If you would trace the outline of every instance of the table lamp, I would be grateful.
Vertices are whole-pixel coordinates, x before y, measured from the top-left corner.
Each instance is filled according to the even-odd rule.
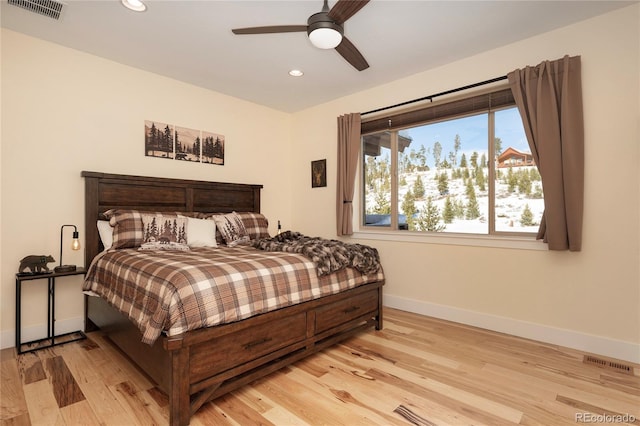
[[[65,272],[72,272],[76,270],[76,265],[62,265],[63,240],[63,231],[65,227],[74,227],[73,235],[73,239],[71,247],[72,250],[76,251],[80,249],[79,234],[76,225],[62,225],[60,235],[60,265],[55,267],[54,271],[58,273]]]

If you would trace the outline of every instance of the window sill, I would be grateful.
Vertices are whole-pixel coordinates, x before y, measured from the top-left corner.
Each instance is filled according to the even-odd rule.
[[[490,236],[462,234],[426,234],[414,232],[402,231],[387,231],[362,229],[353,233],[352,238],[367,240],[373,240],[432,244],[470,246],[514,249],[548,251],[547,244],[540,240],[536,240],[532,237],[504,236]]]

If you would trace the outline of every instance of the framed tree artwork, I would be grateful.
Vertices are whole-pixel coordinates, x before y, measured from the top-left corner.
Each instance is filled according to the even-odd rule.
[[[224,135],[221,135],[206,131],[202,131],[202,162],[217,165],[224,165],[224,149],[225,139]]]
[[[312,188],[319,187],[327,187],[326,176],[326,158],[321,160],[316,160],[311,162],[311,184]]]
[[[198,130],[175,126],[174,136],[175,158],[176,160],[200,162],[200,131]]]
[[[145,155],[151,157],[157,157],[205,164],[224,165],[224,158],[225,136],[217,133],[178,126],[149,120],[145,120]]]
[[[145,156],[172,159],[174,158],[174,149],[173,134],[174,126],[169,124],[145,120]]]

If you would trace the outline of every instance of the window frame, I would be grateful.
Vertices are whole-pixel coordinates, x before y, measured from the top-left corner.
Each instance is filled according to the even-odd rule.
[[[517,107],[507,85],[502,84],[488,89],[438,102],[431,101],[425,106],[376,117],[362,122],[361,149],[364,144],[364,136],[390,130],[391,203],[390,226],[373,226],[365,224],[365,156],[363,148],[359,159],[358,186],[359,196],[353,198],[358,203],[353,207],[358,214],[354,221],[355,236],[359,238],[448,244],[530,249],[546,249],[546,245],[536,238],[536,232],[507,231],[497,231],[495,221],[495,189],[496,166],[495,161],[491,161],[488,173],[488,214],[490,218],[487,234],[447,232],[414,231],[399,229],[398,224],[399,207],[398,202],[398,135],[401,130],[481,114],[488,114],[488,158],[495,158],[495,113],[501,110]],[[478,107],[473,104],[479,98],[486,104],[485,99],[489,95],[488,106]],[[497,106],[493,106],[491,98],[495,93],[499,97]],[[464,111],[465,106],[469,107],[469,111]],[[387,128],[380,127],[386,122]],[[447,110],[454,111],[449,116]]]

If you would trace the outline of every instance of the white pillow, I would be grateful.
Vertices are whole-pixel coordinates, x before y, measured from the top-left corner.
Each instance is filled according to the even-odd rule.
[[[97,220],[97,226],[99,233],[100,239],[104,247],[104,250],[108,250],[112,246],[113,242],[113,227],[111,226],[109,221],[105,220]]]
[[[213,220],[200,219],[188,217],[187,235],[188,245],[191,247],[217,247],[215,233],[216,235],[216,226]]]

